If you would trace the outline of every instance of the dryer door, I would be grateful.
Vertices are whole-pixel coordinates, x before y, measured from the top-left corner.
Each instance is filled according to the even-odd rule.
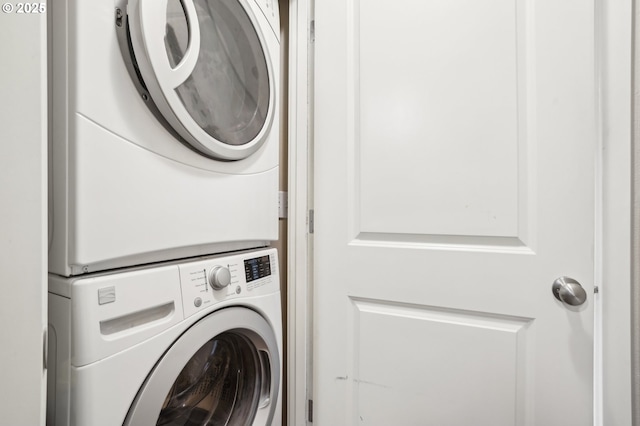
[[[133,426],[166,425],[271,425],[276,407],[280,383],[280,362],[275,334],[265,319],[254,311],[237,306],[216,312],[201,320],[188,330],[176,341],[155,366],[138,393],[124,424]]]
[[[132,57],[134,79],[138,79],[143,99],[154,108],[182,139],[202,154],[218,159],[235,160],[245,158],[257,150],[264,142],[274,118],[275,84],[271,63],[264,35],[248,0],[128,0],[126,22],[128,52]]]

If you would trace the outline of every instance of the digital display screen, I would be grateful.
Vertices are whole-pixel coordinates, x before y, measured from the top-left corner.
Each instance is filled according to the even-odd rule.
[[[261,278],[266,277],[271,275],[271,270],[270,259],[269,255],[267,255],[256,258],[244,260],[246,282],[248,283]]]

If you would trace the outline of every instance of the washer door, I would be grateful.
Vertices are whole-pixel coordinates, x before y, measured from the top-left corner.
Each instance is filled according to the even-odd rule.
[[[201,320],[183,334],[170,348],[155,366],[138,393],[124,424],[144,426],[155,425],[270,425],[276,408],[280,381],[280,364],[275,334],[265,319],[254,311],[237,306],[216,312]]]
[[[197,151],[209,157],[228,160],[236,160],[248,157],[264,143],[273,120],[275,96],[272,69],[264,38],[248,0],[129,0],[127,7],[128,52],[132,57],[135,78],[139,79],[143,99],[155,107],[173,130],[187,143]]]

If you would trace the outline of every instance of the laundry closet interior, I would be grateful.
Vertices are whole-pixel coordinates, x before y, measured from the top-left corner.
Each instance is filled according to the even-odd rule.
[[[0,405],[9,424],[76,426],[173,424],[261,425],[421,424],[564,425],[569,410],[576,425],[612,426],[632,424],[632,329],[640,333],[640,318],[632,322],[632,269],[637,266],[632,219],[640,153],[632,165],[632,88],[634,26],[632,0],[410,1],[344,0],[62,0],[29,9],[7,1],[0,11],[0,44],[10,60],[0,74],[2,137],[0,199],[2,222],[0,270],[4,283],[25,283],[6,292],[0,311],[0,338],[11,343],[2,350]]]

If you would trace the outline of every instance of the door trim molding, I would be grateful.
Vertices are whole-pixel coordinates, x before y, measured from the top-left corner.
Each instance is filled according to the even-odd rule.
[[[311,65],[310,33],[311,23],[311,0],[289,0],[289,77],[288,180],[289,206],[288,219],[287,328],[287,392],[288,396],[286,417],[288,425],[306,425],[308,420],[307,407],[307,400],[311,399],[312,341],[311,334],[312,316],[311,283],[312,235],[308,233],[308,213],[311,208],[312,185],[310,180],[312,171],[310,159],[311,128],[310,111],[311,94],[309,90]]]
[[[634,1],[596,0],[596,11],[600,33],[598,49],[599,83],[600,100],[602,181],[601,205],[602,221],[600,270],[602,279],[599,296],[602,322],[595,327],[601,338],[596,347],[596,355],[600,355],[600,377],[596,376],[596,397],[599,391],[601,398],[595,402],[600,411],[595,418],[594,425],[631,425],[631,302],[631,238],[632,190],[631,186],[632,120],[632,7]]]

